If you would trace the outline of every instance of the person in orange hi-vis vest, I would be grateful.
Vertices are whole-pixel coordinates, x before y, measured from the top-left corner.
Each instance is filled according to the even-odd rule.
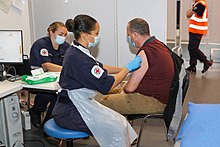
[[[187,18],[189,18],[189,25],[188,29],[189,33],[189,42],[188,47],[190,58],[190,66],[187,68],[185,69],[191,72],[196,72],[197,59],[202,62],[204,63],[202,73],[205,73],[209,68],[212,64],[212,62],[210,62],[204,54],[199,48],[200,43],[203,35],[206,35],[208,31],[208,6],[206,2],[206,0],[193,0],[194,2],[192,9],[188,10],[186,14]]]

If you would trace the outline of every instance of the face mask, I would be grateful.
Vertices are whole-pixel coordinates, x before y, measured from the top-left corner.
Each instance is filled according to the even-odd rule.
[[[88,43],[88,48],[97,46],[99,44],[100,36],[99,35],[95,37],[91,35],[94,39],[94,43],[90,43],[88,40],[89,45]]]
[[[129,35],[128,38],[127,38],[129,43],[132,47],[136,47],[135,43],[133,42],[132,41]]]
[[[55,41],[58,45],[60,45],[64,43],[66,38],[66,37],[61,36],[57,35]]]

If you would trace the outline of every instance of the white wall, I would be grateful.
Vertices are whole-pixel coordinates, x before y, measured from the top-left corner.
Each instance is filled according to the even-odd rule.
[[[129,61],[133,59],[138,49],[130,47],[127,41],[127,36],[126,27],[128,22],[134,18],[141,18],[145,19],[148,23],[150,28],[150,32],[151,36],[156,36],[156,38],[165,43],[166,43],[167,31],[167,0],[135,0],[137,1],[131,0],[118,0],[117,3],[117,24],[118,28],[117,32],[118,40],[117,38],[118,48],[118,65],[121,66],[125,66]]]
[[[65,23],[65,21],[68,17],[68,12],[67,14],[68,8],[68,3],[65,3],[64,0],[30,0],[32,4],[32,9],[34,26],[33,26],[35,30],[34,39],[35,40],[36,40],[47,35],[47,29],[50,24],[55,21],[60,21]]]
[[[117,58],[116,33],[115,35],[116,29],[116,19],[115,21],[116,15],[116,7],[115,9],[116,0],[108,0],[110,1],[102,0],[70,0],[68,4],[69,13],[69,17],[72,18],[79,14],[87,14],[93,17],[99,22],[100,26],[100,42],[98,46],[94,48],[90,49],[92,55],[96,57],[97,59],[105,64],[112,65],[117,65]]]
[[[176,0],[167,0],[167,4],[168,2],[167,7],[167,40],[170,41],[175,41],[176,37],[176,22],[177,24],[176,19],[177,16],[176,11],[177,13],[176,5],[177,7],[176,2],[177,4]]]
[[[34,37],[38,38],[46,35],[46,29],[52,21],[61,21],[65,22],[66,18],[72,18],[79,14],[87,14],[93,16],[100,24],[101,28],[100,32],[101,38],[98,48],[93,48],[92,53],[98,60],[106,64],[113,65],[123,66],[129,62],[134,57],[135,53],[135,49],[129,48],[126,35],[126,28],[128,21],[133,18],[138,17],[146,19],[149,23],[151,30],[151,34],[155,36],[162,41],[166,41],[167,7],[167,0],[135,0],[137,1],[129,0],[108,0],[110,1],[102,0],[68,0],[67,4],[64,0],[31,0],[33,4],[34,20],[36,36]]]
[[[7,14],[1,10],[0,11],[0,18],[1,22],[0,25],[0,29],[19,29],[23,31],[24,50],[24,53],[29,55],[29,50],[31,46],[32,42],[31,43],[30,25],[29,13],[28,0],[24,0],[23,11],[22,11],[17,8],[13,6],[11,6],[8,14]]]

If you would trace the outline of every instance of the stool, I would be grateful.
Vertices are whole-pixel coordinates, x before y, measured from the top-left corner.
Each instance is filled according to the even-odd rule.
[[[68,141],[67,142],[67,147],[73,147],[73,139],[80,138],[84,138],[90,136],[87,133],[79,131],[74,130],[70,130],[59,127],[55,122],[54,119],[51,119],[47,121],[44,125],[44,130],[46,134],[52,137],[61,139],[61,143],[63,139],[64,140]]]

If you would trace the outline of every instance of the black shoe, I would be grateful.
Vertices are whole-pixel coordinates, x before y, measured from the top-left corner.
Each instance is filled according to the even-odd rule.
[[[211,63],[209,63],[211,62],[207,60],[204,64],[204,66],[202,72],[203,73],[205,73],[209,68]]]
[[[186,68],[187,71],[192,72],[196,72],[196,67],[192,66],[188,66],[190,67]]]
[[[28,110],[31,118],[31,122],[34,127],[39,128],[41,127],[41,112],[38,111],[33,108],[31,108]]]

